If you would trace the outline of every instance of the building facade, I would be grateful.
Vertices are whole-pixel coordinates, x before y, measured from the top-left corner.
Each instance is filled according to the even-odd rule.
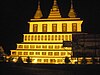
[[[15,59],[16,59],[17,61],[18,57],[22,57],[22,61],[23,60],[25,64],[26,62],[27,57],[30,57],[32,61],[32,63],[36,63],[49,64],[64,64],[65,62],[65,57],[67,57],[71,58],[73,55],[72,48],[71,44],[70,46],[64,46],[64,42],[71,42],[74,40],[72,39],[73,33],[81,33],[81,25],[83,21],[83,20],[79,19],[81,18],[76,18],[76,13],[75,13],[73,8],[73,4],[72,0],[71,1],[71,6],[70,10],[68,14],[69,17],[67,18],[62,18],[60,12],[59,13],[59,8],[57,4],[57,1],[55,0],[54,1],[52,8],[48,17],[49,18],[42,18],[42,12],[40,8],[40,2],[38,2],[38,7],[33,19],[30,19],[29,24],[29,33],[27,34],[23,34],[23,42],[21,43],[17,43],[17,47],[16,50],[11,50],[11,56]]]
[[[72,46],[75,48],[73,50],[73,56],[76,57],[85,57],[83,56],[88,57],[99,57],[100,60],[100,34],[90,34],[86,33],[88,34],[79,34],[81,36],[77,36],[79,35],[77,34],[73,34],[73,43],[77,44]]]

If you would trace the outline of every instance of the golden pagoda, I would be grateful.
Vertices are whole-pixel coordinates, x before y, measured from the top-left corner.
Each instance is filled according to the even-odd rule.
[[[68,16],[70,17],[68,18],[62,18],[60,13],[59,8],[57,4],[57,1],[55,0],[54,1],[52,8],[48,17],[49,18],[42,19],[44,18],[40,18],[42,17],[42,12],[40,8],[40,1],[38,4],[38,8],[33,19],[30,19],[29,24],[29,33],[27,34],[23,34],[23,42],[21,43],[17,43],[17,47],[16,50],[11,50],[11,56],[15,59],[17,60],[19,56],[22,57],[22,61],[23,60],[25,64],[26,62],[27,57],[30,57],[32,61],[32,63],[36,63],[37,65],[37,63],[46,64],[65,64],[65,57],[67,57],[71,58],[72,55],[73,57],[72,46],[64,46],[64,42],[72,42],[72,37],[73,33],[77,33],[81,32],[81,25],[83,21],[81,20],[79,19],[81,18],[76,18],[76,15],[73,8],[73,4],[72,0],[71,1],[71,6]]]

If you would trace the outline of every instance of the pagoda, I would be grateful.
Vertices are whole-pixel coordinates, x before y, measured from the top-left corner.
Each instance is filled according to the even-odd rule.
[[[71,5],[70,10],[68,14],[68,18],[62,18],[60,12],[58,5],[56,0],[54,0],[53,3],[53,5],[48,16],[48,18],[41,18],[43,17],[42,12],[40,8],[40,1],[38,1],[38,7],[36,12],[34,16],[34,18],[30,19],[29,24],[29,33],[27,34],[23,34],[23,42],[21,43],[17,43],[17,47],[16,50],[11,50],[11,56],[15,59],[16,59],[17,61],[18,57],[22,57],[22,61],[23,59],[24,63],[28,63],[26,61],[27,57],[31,57],[30,58],[32,61],[32,63],[47,64],[65,64],[65,57],[67,57],[71,58],[73,55],[72,49],[72,45],[71,45],[68,43],[73,41],[72,37],[74,32],[75,33],[80,33],[81,31],[81,25],[83,21],[79,18],[76,18],[76,14],[73,7],[73,1],[71,0]]]

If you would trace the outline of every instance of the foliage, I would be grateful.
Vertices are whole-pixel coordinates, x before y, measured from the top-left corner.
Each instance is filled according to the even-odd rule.
[[[65,57],[65,63],[68,64],[69,64],[70,60],[68,57]]]
[[[32,61],[29,56],[28,56],[26,60],[27,63],[31,63]]]
[[[23,63],[23,61],[21,57],[18,57],[18,59],[16,63]]]
[[[0,58],[0,62],[6,62],[6,57],[1,56]]]

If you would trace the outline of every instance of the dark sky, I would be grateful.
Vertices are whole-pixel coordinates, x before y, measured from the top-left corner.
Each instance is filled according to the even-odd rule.
[[[12,49],[16,49],[16,43],[21,43],[23,40],[23,35],[24,33],[28,33],[28,24],[27,22],[32,18],[33,18],[35,12],[37,8],[37,0],[1,0],[0,4],[1,6],[0,13],[1,11],[0,18],[0,22],[1,20],[0,24],[1,28],[0,26],[0,43],[3,47],[6,53],[10,54],[10,50]],[[74,8],[77,14],[77,18],[78,17],[84,20],[83,24],[82,25],[83,32],[94,33],[100,33],[99,27],[100,23],[99,25],[100,20],[99,22],[100,14],[100,4],[99,0],[73,0],[74,2]],[[62,17],[67,17],[70,6],[70,0],[58,0],[58,4]],[[44,17],[46,18],[48,16],[50,9],[52,5],[53,0],[41,0],[41,9]]]

